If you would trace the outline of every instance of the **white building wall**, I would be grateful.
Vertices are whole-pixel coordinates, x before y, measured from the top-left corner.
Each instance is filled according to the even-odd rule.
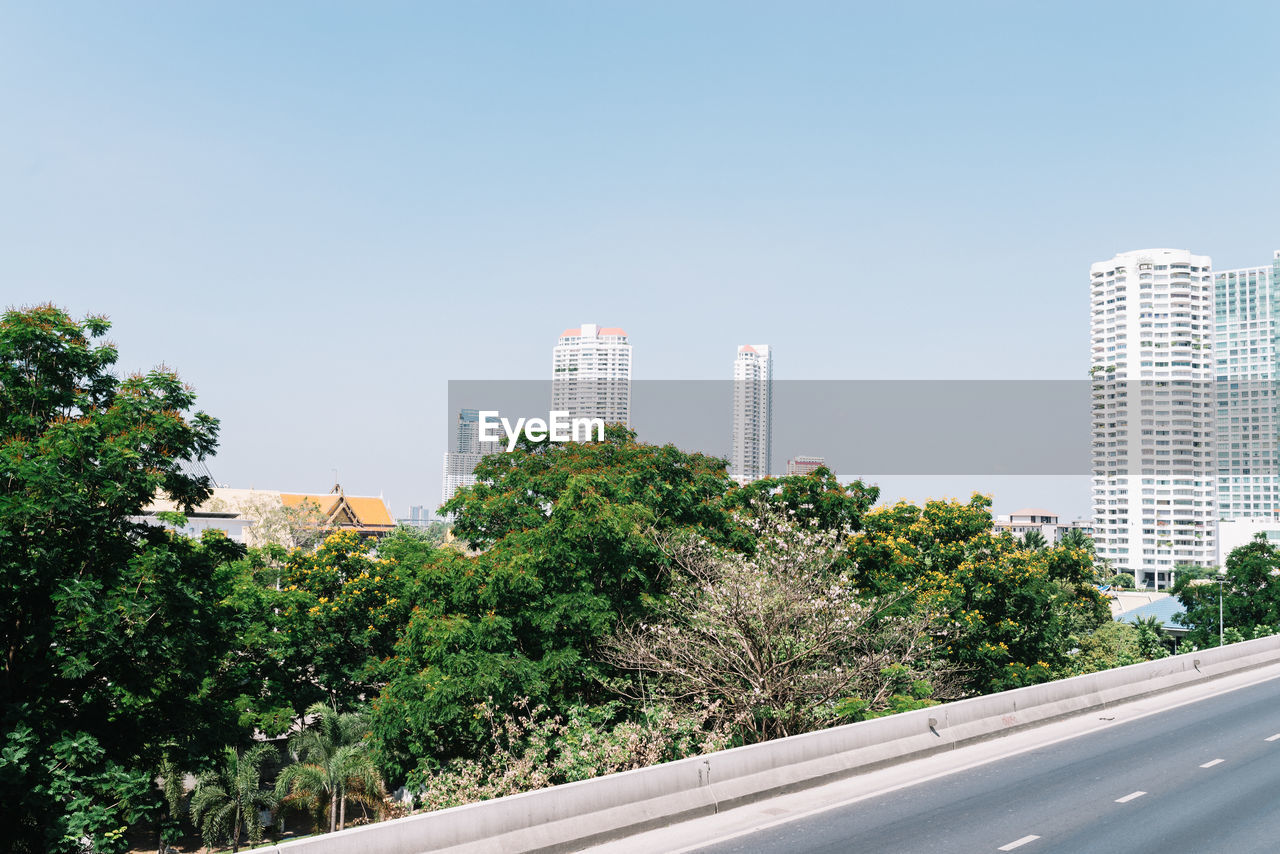
[[[216,516],[200,515],[199,512],[186,515],[186,525],[180,528],[158,519],[153,513],[130,517],[131,521],[164,527],[178,534],[194,539],[199,539],[205,530],[218,530],[223,532],[229,539],[242,544],[248,544],[247,530],[253,523],[249,520],[240,516],[230,517],[224,515]]]
[[[1091,266],[1091,375],[1093,379],[1093,473],[1094,535],[1098,555],[1110,559],[1116,568],[1165,586],[1177,564],[1213,565],[1217,557],[1215,537],[1215,460],[1213,456],[1212,291],[1210,258],[1175,249],[1152,249],[1125,253]]]
[[[443,462],[441,504],[451,499],[459,488],[474,485],[477,481],[474,471],[481,461],[484,455],[477,453],[467,453],[445,452]]]
[[[1224,566],[1227,557],[1231,551],[1252,541],[1257,534],[1264,534],[1272,545],[1280,546],[1280,520],[1264,518],[1243,518],[1234,520],[1219,522],[1218,550],[1217,561],[1218,566]]]

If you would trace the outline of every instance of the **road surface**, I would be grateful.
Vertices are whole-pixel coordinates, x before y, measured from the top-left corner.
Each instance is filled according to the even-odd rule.
[[[1056,737],[1050,729],[1008,737],[1046,745],[991,759],[1003,740],[961,749],[977,752],[969,767],[929,773],[937,762],[959,762],[961,751],[891,769],[880,785],[872,774],[831,788],[825,795],[791,794],[599,847],[600,852],[693,850],[702,854],[773,852],[780,854],[940,854],[1017,851],[1021,854],[1217,854],[1280,853],[1280,680],[1272,669],[1252,677],[1255,682],[1201,699],[1147,698],[1109,712],[1095,712],[1067,725],[1075,730]],[[830,804],[840,793],[844,785],[846,803]]]

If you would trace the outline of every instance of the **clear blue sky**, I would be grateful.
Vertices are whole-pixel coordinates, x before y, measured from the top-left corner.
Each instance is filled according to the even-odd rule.
[[[198,389],[202,406],[224,423],[215,476],[234,485],[326,491],[336,470],[350,493],[385,493],[397,513],[438,498],[449,378],[546,378],[556,333],[584,321],[623,326],[632,334],[638,379],[727,377],[737,343],[773,344],[779,378],[1083,378],[1087,367],[1087,265],[1123,249],[1173,245],[1212,255],[1217,267],[1263,264],[1280,245],[1280,67],[1273,47],[1280,11],[1273,3],[539,3],[116,3],[0,3],[0,303],[13,306],[51,299],[76,313],[109,313],[125,370],[170,364]],[[1087,495],[1027,501],[1082,512]]]

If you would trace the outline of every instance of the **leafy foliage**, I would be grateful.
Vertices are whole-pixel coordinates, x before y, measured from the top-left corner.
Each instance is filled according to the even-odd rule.
[[[819,530],[851,533],[860,530],[863,518],[879,497],[879,488],[856,481],[843,486],[825,466],[806,475],[795,475],[762,479],[728,492],[723,498],[723,506],[740,517],[749,520],[784,513],[798,525]],[[748,548],[754,539],[748,538]]]
[[[376,686],[367,670],[371,664],[391,655],[399,632],[408,620],[415,583],[414,572],[393,558],[374,556],[373,545],[349,530],[330,535],[315,552],[292,551],[285,569],[279,617],[288,652],[321,696],[346,705],[354,704],[361,695],[374,693]]]
[[[208,501],[205,507],[212,511],[234,511],[252,522],[249,532],[249,543],[258,547],[275,546],[287,549],[298,548],[308,552],[336,530],[317,502],[309,498],[296,505],[285,505],[264,495],[251,495],[232,501],[219,497]]]
[[[424,809],[435,810],[643,767],[688,756],[718,750],[728,746],[728,733],[708,728],[709,710],[680,715],[666,706],[650,706],[641,720],[617,720],[621,710],[618,703],[569,707],[563,715],[551,715],[545,707],[530,708],[527,700],[520,698],[512,709],[500,715],[487,703],[476,712],[491,730],[491,750],[474,759],[454,759],[437,769],[423,768],[413,774],[410,783]]]
[[[1091,554],[1095,554],[1095,545],[1092,537],[1083,530],[1078,528],[1070,528],[1059,537],[1058,545],[1069,548],[1084,550]]]

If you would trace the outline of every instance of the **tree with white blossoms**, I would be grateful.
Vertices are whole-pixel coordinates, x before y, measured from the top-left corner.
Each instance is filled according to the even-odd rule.
[[[744,741],[761,741],[817,729],[841,721],[852,697],[858,709],[873,712],[890,708],[904,684],[916,686],[916,696],[952,692],[956,674],[934,651],[944,628],[941,616],[899,606],[911,591],[893,596],[863,596],[838,567],[849,532],[796,523],[778,512],[741,519],[756,535],[752,556],[716,548],[700,538],[664,537],[660,541],[680,573],[654,619],[622,624],[605,651],[612,663],[641,675],[649,698],[679,706],[714,709]]]
[[[298,548],[309,553],[336,530],[316,500],[308,498],[296,505],[288,506],[266,493],[251,494],[231,500],[215,496],[207,502],[206,509],[216,512],[236,511],[252,523],[249,535],[251,545],[258,547],[276,545],[289,549]]]

